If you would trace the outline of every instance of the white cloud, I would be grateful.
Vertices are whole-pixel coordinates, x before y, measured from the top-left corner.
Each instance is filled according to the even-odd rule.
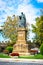
[[[43,0],[37,0],[37,2],[43,2]]]
[[[21,11],[22,13],[23,11],[26,16],[27,22],[30,24],[35,23],[34,19],[38,16],[36,14],[39,10],[33,7],[33,5],[31,5],[30,1],[32,0],[21,0],[17,2],[22,2],[18,4],[18,8],[16,8],[12,6],[11,7],[7,6],[7,3],[1,0],[0,1],[0,8],[1,12],[3,9],[5,12],[3,16],[3,12],[0,16],[0,18],[3,17],[1,18],[6,18],[7,16],[15,14],[19,14],[20,16]],[[11,4],[11,0],[9,0],[9,4]],[[14,0],[12,0],[12,4],[14,2],[16,4]],[[0,19],[1,23],[2,22],[5,21]],[[27,4],[28,3],[30,4]],[[3,5],[3,6],[2,7],[2,5]]]
[[[0,17],[4,17],[4,18],[8,16],[9,15],[11,15],[15,13],[17,14],[21,14],[19,13],[23,11],[25,13],[27,21],[28,22],[31,24],[31,23],[35,23],[35,21],[34,20],[37,15],[35,14],[39,11],[37,9],[32,6],[34,5],[31,5],[30,1],[32,0],[21,0],[17,2],[22,2],[18,4],[18,8],[16,9],[15,7],[11,6],[12,7],[7,6],[7,3],[1,0],[0,1],[0,8],[1,12],[3,9],[5,12],[4,16],[2,12],[2,15]],[[11,1],[13,3],[14,2],[16,4],[14,0],[10,1],[12,0],[9,0],[9,4],[11,4]],[[28,3],[30,4],[27,4]],[[3,6],[2,7],[2,5],[3,5]]]
[[[38,16],[36,15],[39,10],[38,10],[35,8],[30,4],[29,5],[25,4],[20,4],[18,7],[17,12],[16,10],[16,14],[20,14],[21,12],[25,12],[24,13],[26,16],[27,22],[30,24],[35,23],[34,19]]]
[[[3,18],[4,17],[5,19],[0,19],[1,22],[5,21],[6,18],[7,18],[7,16],[15,14],[20,15],[21,14],[21,12],[24,12],[25,15],[26,15],[26,19],[27,21],[25,21],[31,25],[32,23],[34,24],[35,23],[35,20],[34,20],[38,15],[37,15],[37,12],[39,12],[39,10],[33,7],[33,5],[30,3],[30,0],[20,0],[20,1],[18,1],[19,4],[18,4],[18,6],[17,6],[18,8],[15,8],[15,6],[14,5],[17,5],[17,3],[14,2],[14,0],[12,0],[13,2],[11,3],[11,1],[9,0],[10,2],[9,3],[10,6],[12,4],[12,6],[11,6],[10,7],[7,5],[8,3],[4,2],[2,0],[0,0],[0,9],[1,11],[4,10],[6,13],[4,13],[4,15],[3,15],[3,12],[2,15],[0,15],[0,18],[2,17]],[[30,38],[32,37],[32,33],[31,35]],[[12,3],[15,3],[14,5]],[[29,3],[28,5],[27,3]],[[31,28],[31,26],[30,27]],[[38,0],[37,0],[38,1]],[[1,25],[1,24],[0,24]]]
[[[3,15],[1,15],[1,17],[5,17],[4,18],[10,15],[16,14],[20,14],[20,12],[24,12],[24,13],[26,16],[27,22],[28,22],[31,24],[36,22],[34,20],[37,15],[35,14],[39,11],[37,9],[32,6],[34,5],[31,5],[30,0],[21,0],[17,2],[22,2],[18,4],[18,8],[16,9],[15,7],[11,6],[12,7],[7,6],[7,3],[1,0],[0,0],[0,4],[1,8],[0,7],[1,12],[3,9],[5,12],[5,14]],[[9,4],[11,4],[11,1],[9,1]],[[14,2],[16,5],[15,1]],[[30,4],[27,4],[28,3]],[[3,5],[3,6],[2,7],[2,5]]]
[[[28,4],[21,3],[23,4],[19,4],[17,11],[16,9],[16,14],[20,15],[21,11],[22,13],[23,11],[26,16],[26,20],[28,20],[26,22],[30,24],[30,28],[31,28],[31,24],[35,24],[35,18],[38,16],[37,13],[38,12],[40,11],[32,6],[34,5]],[[30,40],[33,38],[34,34],[30,33],[30,38],[29,36]]]
[[[0,0],[0,15],[1,13],[0,18],[0,25],[1,23],[1,22],[5,22],[5,19],[8,18],[6,17],[11,15],[14,14],[15,8],[11,6],[12,7],[7,6],[7,3],[4,1]],[[11,0],[10,3],[8,4],[11,4]],[[4,11],[4,12],[3,13],[3,11]]]

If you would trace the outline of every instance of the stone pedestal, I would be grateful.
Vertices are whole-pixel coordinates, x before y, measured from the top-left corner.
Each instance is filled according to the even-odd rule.
[[[13,52],[16,52],[20,54],[28,53],[28,44],[26,44],[26,34],[27,30],[24,28],[18,28],[18,32],[17,41],[15,45],[14,43]]]

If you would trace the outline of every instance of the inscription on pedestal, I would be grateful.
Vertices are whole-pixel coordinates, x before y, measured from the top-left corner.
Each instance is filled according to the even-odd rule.
[[[23,36],[23,34],[19,34],[19,36]]]

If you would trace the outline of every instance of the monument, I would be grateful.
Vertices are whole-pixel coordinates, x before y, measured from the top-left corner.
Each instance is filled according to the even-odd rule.
[[[20,55],[24,55],[28,53],[28,44],[25,43],[27,43],[26,40],[27,29],[26,28],[26,18],[24,14],[22,13],[24,12],[21,12],[21,16],[19,16],[18,28],[17,31],[18,33],[16,45],[15,43],[13,47],[13,52],[16,52],[20,54]]]

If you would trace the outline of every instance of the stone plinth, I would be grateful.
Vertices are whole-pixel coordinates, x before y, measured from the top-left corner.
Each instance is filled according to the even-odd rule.
[[[21,54],[22,53],[28,53],[28,44],[26,44],[26,34],[27,30],[24,28],[18,28],[18,35],[16,44],[14,44],[13,51],[13,52],[17,52]]]

